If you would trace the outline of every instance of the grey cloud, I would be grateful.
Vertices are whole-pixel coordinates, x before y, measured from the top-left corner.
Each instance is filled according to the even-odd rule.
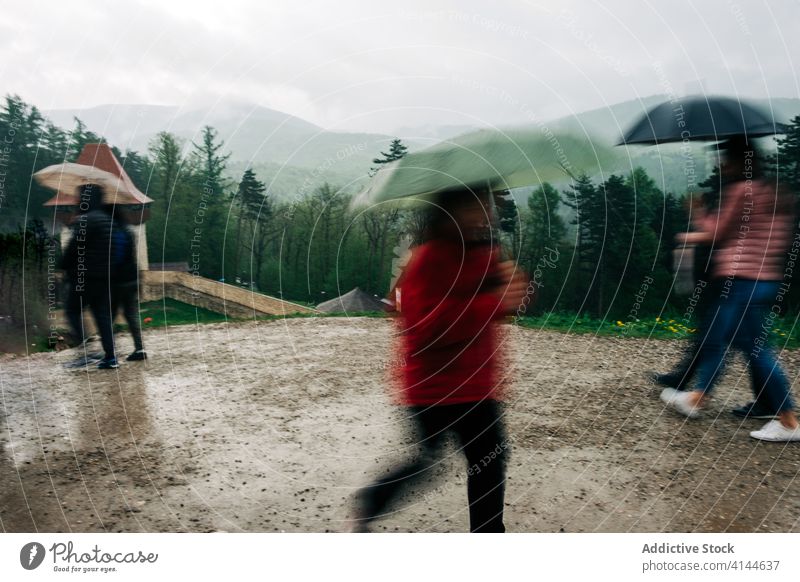
[[[0,40],[2,86],[45,108],[82,107],[105,103],[143,103],[211,106],[218,100],[248,101],[280,109],[324,126],[356,130],[390,131],[400,125],[525,122],[531,110],[543,116],[554,116],[665,91],[665,82],[679,92],[702,83],[709,92],[737,92],[749,96],[800,96],[792,55],[800,54],[800,16],[796,4],[737,1],[650,3],[618,0],[601,4],[571,0],[560,4],[453,2],[430,4],[415,0],[391,7],[354,2],[255,3],[242,1],[174,3],[147,1],[135,3],[74,2],[49,5],[46,11],[31,3],[17,3],[4,9]]]

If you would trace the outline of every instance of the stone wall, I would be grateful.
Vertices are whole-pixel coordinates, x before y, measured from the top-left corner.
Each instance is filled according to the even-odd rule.
[[[140,282],[140,298],[142,302],[158,300],[166,297],[236,318],[249,318],[262,315],[284,315],[296,313],[316,313],[315,309],[257,293],[235,286],[182,272],[172,271],[142,271]]]

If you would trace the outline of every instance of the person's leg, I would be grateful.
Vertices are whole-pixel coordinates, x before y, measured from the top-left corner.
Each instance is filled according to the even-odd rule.
[[[741,333],[737,339],[741,348],[745,350],[754,378],[758,378],[763,385],[755,397],[765,404],[770,411],[777,413],[783,425],[795,429],[797,423],[793,410],[793,404],[790,393],[788,381],[780,365],[767,342],[769,338],[763,337],[764,323],[777,296],[778,284],[774,282],[755,282],[753,288],[752,298],[745,308]]]
[[[133,339],[136,352],[144,352],[141,327],[141,323],[139,311],[138,292],[136,285],[124,285],[119,287],[115,292],[119,294],[119,298],[128,327]],[[114,313],[117,313],[115,308]]]
[[[85,337],[83,321],[83,300],[81,294],[76,291],[74,282],[70,281],[67,284],[67,295],[65,305],[65,313],[71,334],[74,338],[76,343],[80,345],[85,341]]]
[[[736,416],[742,418],[771,418],[775,416],[775,413],[765,397],[766,392],[765,389],[767,378],[763,377],[758,369],[749,363],[749,350],[743,350],[743,353],[748,360],[748,368],[753,399],[745,404],[732,409],[732,413]]]
[[[717,297],[717,301],[707,312],[702,326],[703,336],[698,338],[699,346],[697,361],[697,379],[695,399],[699,401],[701,397],[708,397],[724,367],[724,363],[738,329],[742,326],[743,309],[751,294],[752,286],[746,281],[736,279],[728,289],[728,293],[721,292]]]
[[[417,450],[414,458],[393,468],[384,476],[358,491],[355,496],[355,520],[358,526],[364,527],[371,521],[387,513],[410,487],[423,481],[428,477],[438,461],[438,454],[450,423],[447,406],[431,406],[427,407],[409,407],[408,411],[415,435]]]
[[[724,284],[720,286],[720,293],[715,295],[716,304],[709,309],[700,328],[702,334],[698,337],[697,372],[697,382],[694,390],[683,392],[670,388],[665,388],[661,393],[660,398],[666,405],[691,418],[698,416],[723,369],[725,360],[741,321],[744,296],[749,292],[746,284],[741,284],[741,280],[733,279],[726,291]]]
[[[657,375],[656,380],[661,384],[681,390],[686,390],[697,372],[699,351],[702,343],[698,338],[705,337],[706,333],[704,326],[707,322],[706,316],[715,304],[715,298],[719,292],[719,281],[703,279],[698,279],[695,288],[697,293],[692,296],[697,298],[694,307],[694,320],[698,322],[698,328],[697,332],[688,345],[680,361],[672,371],[666,374]]]
[[[685,390],[695,375],[698,349],[698,341],[692,340],[686,348],[678,364],[669,372],[661,374],[655,374],[654,378],[657,383],[665,386],[672,387],[678,390]]]
[[[88,293],[90,304],[90,308],[100,335],[103,349],[105,353],[105,360],[114,360],[116,357],[114,345],[113,328],[113,317],[110,290],[107,286],[98,285]]]
[[[468,463],[467,476],[468,494],[470,518],[470,531],[474,533],[505,533],[503,518],[505,482],[507,461],[510,445],[505,434],[502,405],[494,400],[485,401],[463,405],[463,412],[453,425]]]

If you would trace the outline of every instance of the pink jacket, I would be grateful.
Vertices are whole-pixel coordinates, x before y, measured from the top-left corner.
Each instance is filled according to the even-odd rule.
[[[794,215],[790,198],[778,192],[775,186],[762,180],[749,180],[732,183],[724,189],[719,212],[697,219],[695,225],[708,236],[712,245],[714,266],[713,275],[718,278],[734,277],[753,280],[777,281],[783,279],[784,263],[794,230]]]

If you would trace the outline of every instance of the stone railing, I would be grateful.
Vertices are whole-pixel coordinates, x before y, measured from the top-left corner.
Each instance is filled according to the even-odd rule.
[[[185,272],[171,271],[142,271],[140,282],[140,298],[142,302],[158,300],[166,297],[236,318],[250,318],[262,315],[284,315],[298,313],[318,313],[315,309],[257,293],[232,285],[193,275]]]

